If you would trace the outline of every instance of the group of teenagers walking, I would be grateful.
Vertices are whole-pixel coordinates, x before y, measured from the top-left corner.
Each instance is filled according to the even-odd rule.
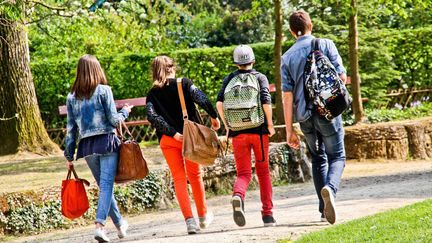
[[[161,150],[169,167],[173,179],[176,197],[185,221],[188,234],[194,234],[201,229],[209,227],[215,215],[207,207],[201,166],[197,163],[184,159],[182,154],[183,130],[183,116],[178,91],[178,82],[181,82],[189,120],[200,122],[196,103],[210,115],[212,129],[217,130],[221,127],[220,118],[227,129],[227,136],[232,138],[232,143],[237,175],[233,188],[231,201],[234,221],[240,227],[246,225],[245,212],[245,201],[247,189],[252,177],[252,149],[255,157],[255,169],[258,179],[262,206],[261,215],[264,226],[276,226],[276,221],[273,214],[272,183],[269,168],[269,139],[275,132],[272,120],[271,99],[267,77],[253,68],[256,61],[252,48],[247,45],[239,45],[234,50],[233,57],[237,70],[226,76],[221,85],[215,109],[205,94],[189,79],[176,77],[176,64],[169,56],[157,56],[152,62],[151,66],[153,87],[148,91],[146,104],[148,120],[156,130]],[[112,92],[100,64],[94,56],[86,55],[79,59],[75,81],[67,98],[67,130],[65,154],[68,169],[72,167],[74,159],[84,158],[88,165],[100,189],[96,214],[94,238],[100,242],[109,242],[105,228],[107,217],[111,218],[118,231],[118,238],[127,236],[128,222],[122,218],[113,193],[113,186],[117,167],[120,142],[115,133],[117,125],[126,119],[131,111],[132,106],[126,104],[120,111],[116,110]],[[321,220],[332,224],[336,222],[335,198],[345,164],[344,133],[340,115],[329,120],[319,115],[305,95],[304,70],[308,55],[312,51],[315,38],[311,33],[313,25],[307,12],[295,11],[289,18],[290,32],[296,39],[295,44],[283,54],[281,68],[283,100],[287,144],[294,149],[299,149],[300,141],[293,127],[293,122],[298,121],[312,159],[313,179],[319,202],[319,215]],[[258,107],[254,106],[249,109],[250,117],[237,119],[227,107],[231,101],[232,96],[239,96],[249,100],[250,91],[246,95],[232,83],[238,81],[257,83]],[[320,39],[317,47],[328,59],[334,67],[340,79],[345,81],[346,77],[341,58],[333,42],[327,39]],[[188,191],[188,181],[191,187],[194,201],[198,215],[198,224],[194,217]],[[253,125],[253,119],[260,122]]]

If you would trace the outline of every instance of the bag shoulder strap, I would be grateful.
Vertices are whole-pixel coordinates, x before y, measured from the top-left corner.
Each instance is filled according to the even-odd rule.
[[[134,140],[132,135],[125,122],[124,121],[120,121],[120,123],[119,123],[117,128],[116,128],[119,134],[118,134],[121,140],[123,141],[124,139],[123,128],[125,128],[126,133],[129,135],[132,140]]]
[[[188,118],[188,115],[186,106],[183,92],[182,83],[182,78],[177,78],[177,85],[179,97],[182,110],[183,118],[185,120],[189,119]]]
[[[312,41],[312,47],[314,51],[320,51],[319,45],[320,39],[318,38],[314,38]]]

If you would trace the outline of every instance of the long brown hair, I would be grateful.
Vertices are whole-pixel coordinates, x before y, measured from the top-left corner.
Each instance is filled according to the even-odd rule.
[[[153,86],[161,88],[165,85],[167,80],[166,77],[169,74],[176,68],[174,62],[170,57],[166,56],[158,56],[153,59],[151,66],[152,66],[152,72]]]
[[[83,56],[79,60],[77,69],[76,78],[71,90],[74,94],[77,99],[85,99],[83,98],[89,99],[92,95],[98,84],[107,84],[107,80],[98,60],[93,56],[88,54]]]

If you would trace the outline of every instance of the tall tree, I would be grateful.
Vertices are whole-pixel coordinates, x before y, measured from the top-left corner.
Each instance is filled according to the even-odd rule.
[[[41,154],[46,154],[55,152],[59,150],[58,146],[51,141],[45,129],[41,118],[31,73],[30,68],[30,60],[27,34],[23,19],[24,19],[25,3],[21,0],[8,0],[0,8],[0,118],[0,155],[12,154],[26,151]]]
[[[358,13],[357,4],[357,0],[351,0],[351,14],[349,18],[349,50],[350,70],[351,84],[353,100],[353,106],[352,104],[353,109],[355,122],[357,123],[362,121],[364,117],[364,112],[363,108],[361,95],[360,84],[361,80],[359,70],[358,40],[357,17],[357,11]]]
[[[275,26],[275,33],[274,56],[275,74],[276,96],[276,115],[275,113],[276,120],[276,124],[284,124],[284,117],[282,100],[281,79],[281,73],[280,69],[281,63],[282,48],[283,36],[283,24],[282,11],[281,0],[274,0]]]

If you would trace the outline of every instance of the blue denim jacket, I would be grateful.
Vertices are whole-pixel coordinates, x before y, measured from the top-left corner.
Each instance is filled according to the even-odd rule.
[[[305,35],[298,38],[295,44],[287,51],[283,55],[281,64],[282,88],[283,92],[293,92],[294,100],[293,108],[295,116],[295,121],[302,122],[310,118],[311,114],[311,110],[306,107],[307,106],[304,95],[304,82],[303,73],[307,57],[311,50],[311,42],[315,37],[311,35]],[[345,73],[346,71],[343,65],[342,60],[334,43],[328,39],[320,39],[320,51],[327,56],[339,74]],[[313,104],[309,104],[310,107]]]
[[[68,161],[73,161],[77,140],[77,134],[79,134],[79,140],[88,137],[103,134],[115,133],[115,128],[119,122],[125,120],[129,114],[124,108],[118,112],[115,105],[113,95],[110,87],[106,85],[98,85],[90,99],[81,99],[83,100],[76,99],[74,94],[70,93],[67,98],[67,134],[65,140],[65,149],[64,154]]]

